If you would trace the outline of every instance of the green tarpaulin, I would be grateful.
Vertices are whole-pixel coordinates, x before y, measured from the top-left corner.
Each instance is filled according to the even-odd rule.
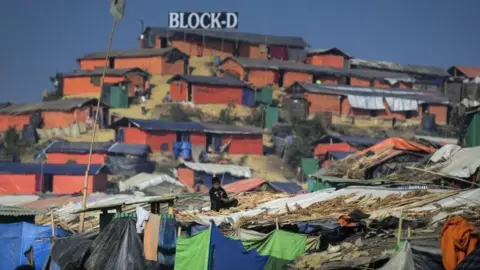
[[[210,239],[210,228],[190,237],[181,236],[177,239],[176,254],[174,270],[208,270],[209,251]]]

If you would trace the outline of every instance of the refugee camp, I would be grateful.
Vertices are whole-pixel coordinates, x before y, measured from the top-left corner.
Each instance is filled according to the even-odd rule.
[[[261,1],[251,2],[133,1],[120,0],[67,3],[57,0],[24,4],[0,3],[0,19],[6,27],[0,31],[6,38],[0,53],[4,91],[0,91],[0,270],[312,270],[316,269],[337,270],[466,270],[480,268],[480,61],[475,52],[477,41],[474,25],[480,25],[480,2],[465,0],[461,4],[451,1],[389,2],[347,1],[275,2]]]

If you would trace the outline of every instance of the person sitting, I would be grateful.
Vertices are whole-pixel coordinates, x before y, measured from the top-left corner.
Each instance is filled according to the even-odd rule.
[[[211,205],[211,210],[215,211],[219,211],[221,209],[227,209],[231,207],[235,207],[239,204],[237,199],[229,199],[226,191],[221,187],[220,183],[220,179],[217,177],[213,177],[212,182],[212,187],[209,192],[210,199]]]

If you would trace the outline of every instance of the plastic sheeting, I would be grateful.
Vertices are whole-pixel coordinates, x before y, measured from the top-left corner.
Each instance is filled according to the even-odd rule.
[[[50,239],[52,235],[51,226],[41,226],[23,222],[19,223],[3,224],[0,225],[0,269],[15,269],[15,267],[22,265],[27,264],[27,259],[24,254],[26,250],[28,250],[30,246],[33,247],[35,267],[35,269],[40,270],[43,266],[49,255],[50,251]],[[68,236],[66,232],[56,227],[55,232],[55,236],[60,237]]]
[[[196,234],[190,237],[183,237],[181,236],[178,238],[176,250],[176,262],[174,266],[174,270],[207,270],[209,261],[210,230],[208,229]]]
[[[269,182],[272,187],[273,185],[273,188],[280,192],[286,192],[284,193],[294,194],[299,192],[303,190],[303,188],[299,185],[297,183],[291,182]]]
[[[462,149],[461,147],[457,145],[449,144],[450,145],[446,145],[439,149],[431,156],[430,161],[433,162],[438,162],[447,160],[454,154]]]
[[[56,240],[53,246],[50,255],[51,259],[50,266],[46,269],[54,269],[53,265],[57,265],[60,269],[65,270],[72,270],[81,269],[83,266],[83,264],[88,257],[89,253],[89,249],[94,239],[98,236],[98,232],[91,232],[66,238],[61,238]]]
[[[352,108],[362,109],[369,110],[384,110],[385,108],[383,101],[383,97],[367,96],[351,95],[347,95],[349,101]]]
[[[197,172],[206,172],[204,173],[219,175],[227,173],[233,176],[237,177],[252,178],[252,172],[249,167],[245,167],[233,165],[210,164],[206,163],[200,163],[184,162],[183,164],[187,167]]]
[[[392,257],[385,265],[380,268],[380,270],[393,270],[391,269],[400,270],[416,270],[415,265],[413,260],[413,256],[410,244],[406,242],[403,247],[399,248],[395,254]]]
[[[169,183],[181,187],[185,186],[180,182],[166,174],[156,174],[140,173],[124,181],[118,182],[119,191],[122,192],[127,191],[133,189],[143,190],[147,188],[152,187],[164,183]]]
[[[105,159],[105,166],[107,167],[110,174],[121,174],[130,176],[135,175],[139,173],[152,173],[155,169],[154,163],[150,162],[147,158],[138,156],[139,157],[117,156],[107,156]]]
[[[140,156],[147,155],[151,153],[151,149],[149,145],[145,144],[133,144],[119,143],[115,143],[108,149],[108,153],[120,154],[127,155],[135,155]]]
[[[440,172],[451,176],[463,178],[468,178],[474,174],[480,166],[480,147],[475,147],[471,148],[464,148],[453,153],[450,157],[444,164],[444,165],[440,170]],[[446,148],[449,146],[447,145],[437,151],[442,151],[437,155],[431,156],[437,160],[439,156],[443,157],[447,155],[446,153],[448,149],[452,148],[453,151],[454,147]]]
[[[416,100],[400,98],[392,97],[385,97],[385,99],[391,111],[397,112],[408,111],[417,111],[418,109],[418,101]]]
[[[143,252],[143,245],[141,240],[136,232],[135,222],[130,219],[117,219],[112,221],[98,237],[93,242],[91,246],[91,254],[84,265],[86,269],[93,270],[143,270],[147,268]]]

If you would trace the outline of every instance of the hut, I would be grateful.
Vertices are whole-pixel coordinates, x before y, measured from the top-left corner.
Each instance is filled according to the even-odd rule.
[[[84,185],[84,181],[87,165],[71,164],[45,164],[23,163],[0,163],[0,194],[32,194],[44,192],[52,192],[58,194],[69,194],[82,192]],[[99,164],[92,164],[89,171],[88,182],[88,193],[106,191],[108,181],[106,171],[104,166]]]
[[[306,63],[313,65],[333,67],[336,68],[349,68],[349,60],[352,57],[341,50],[335,47],[331,48],[323,49],[319,48],[313,49],[308,49],[307,54]]]
[[[112,124],[115,129],[117,134],[117,141],[127,143],[148,144],[151,148],[153,152],[166,151],[172,151],[175,143],[187,142],[194,146],[204,147],[207,152],[226,152],[230,154],[259,155],[263,155],[263,149],[262,130],[254,127],[243,127],[228,125],[192,122],[178,122],[159,120],[147,120],[127,118],[123,118]]]
[[[103,68],[95,68],[92,70],[78,70],[71,72],[62,74],[63,78],[63,96],[81,96],[87,94],[98,94],[101,92],[100,85],[101,77],[103,73]],[[134,96],[134,88],[143,89],[147,89],[147,82],[150,78],[150,74],[142,69],[134,67],[136,68],[108,68],[105,73],[104,83],[111,84],[115,84],[121,82],[126,82],[129,96]]]
[[[192,102],[195,104],[234,104],[250,106],[255,106],[255,91],[241,81],[233,77],[215,77],[205,76],[183,75],[176,75],[167,81],[170,85],[170,93],[173,101],[181,101]]]
[[[165,75],[186,74],[188,70],[188,55],[175,48],[159,48],[157,49],[145,49],[123,50],[114,50],[109,53],[109,58],[107,67],[111,69],[125,69],[140,68],[151,74],[158,75]],[[92,70],[98,67],[104,67],[106,52],[94,52],[85,55],[77,60],[81,70]]]
[[[286,60],[298,60],[302,58],[302,53],[307,44],[303,38],[299,37],[295,37],[268,35],[213,29],[175,29],[164,27],[146,27],[140,38],[140,48],[163,48],[174,47],[191,56],[217,56],[222,58],[232,56],[260,59],[266,59],[270,56],[272,58]]]

